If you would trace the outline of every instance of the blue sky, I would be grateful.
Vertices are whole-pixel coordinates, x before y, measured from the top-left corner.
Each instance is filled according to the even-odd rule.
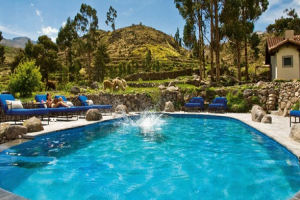
[[[40,35],[46,34],[53,39],[55,39],[60,28],[69,16],[73,18],[79,10],[81,3],[86,3],[97,9],[99,21],[99,28],[106,30],[110,29],[105,24],[106,12],[111,4],[118,12],[118,17],[116,21],[116,28],[119,28],[142,22],[144,25],[151,26],[168,34],[174,35],[178,26],[182,34],[184,22],[174,5],[173,0],[87,0],[83,1],[77,0],[0,0],[0,31],[2,31],[5,38],[11,38],[19,36],[27,36],[34,40]],[[268,11],[263,14],[256,24],[255,30],[260,31],[264,31],[267,25],[274,22],[275,19],[283,15],[284,8],[295,8],[300,15],[300,0],[269,0],[270,5]]]

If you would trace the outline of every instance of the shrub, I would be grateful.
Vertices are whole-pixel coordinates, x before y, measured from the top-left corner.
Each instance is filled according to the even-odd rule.
[[[292,106],[292,110],[299,110],[300,105],[299,101]]]
[[[248,112],[250,108],[250,106],[246,100],[244,99],[243,94],[241,91],[238,91],[235,95],[233,92],[229,92],[226,97],[228,101],[228,107],[229,111],[236,112]]]
[[[20,96],[23,97],[29,96],[33,93],[32,92],[36,91],[40,89],[42,85],[41,80],[42,76],[40,72],[38,67],[36,66],[34,61],[26,61],[21,63],[20,63],[15,70],[15,72],[10,76],[9,89],[13,94],[20,93]]]

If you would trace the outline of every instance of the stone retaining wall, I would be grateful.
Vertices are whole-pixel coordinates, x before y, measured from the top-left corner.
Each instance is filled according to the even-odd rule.
[[[190,76],[194,73],[198,73],[199,70],[187,69],[183,70],[177,71],[156,72],[151,72],[139,73],[130,75],[125,78],[128,81],[136,81],[140,79],[145,80],[159,80],[172,79],[176,78],[180,76]]]

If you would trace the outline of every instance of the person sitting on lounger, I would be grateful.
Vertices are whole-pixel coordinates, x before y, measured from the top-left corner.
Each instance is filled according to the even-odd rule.
[[[47,93],[47,99],[46,104],[48,108],[52,108],[65,107],[70,107],[62,100],[61,96],[59,99],[56,98],[53,100],[50,93]]]

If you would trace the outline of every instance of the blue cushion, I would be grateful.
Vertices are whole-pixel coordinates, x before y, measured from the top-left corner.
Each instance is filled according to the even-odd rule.
[[[111,109],[112,107],[112,105],[89,105],[91,106],[86,106],[89,107],[91,109]]]
[[[42,102],[42,101],[46,102],[47,100],[47,95],[37,95],[36,94],[35,99],[37,102]],[[39,107],[41,108],[45,108],[44,104],[40,104]]]
[[[79,96],[78,98],[83,106],[88,106],[88,103],[86,101],[88,100],[86,96]]]
[[[8,115],[44,115],[48,114],[48,110],[47,109],[43,109],[42,108],[38,109],[15,109],[7,110],[6,113]]]
[[[190,99],[189,103],[204,103],[204,99],[201,97],[194,97]]]
[[[298,110],[291,110],[290,112],[290,116],[300,117],[300,111]]]
[[[209,104],[209,108],[212,109],[225,109],[223,110],[227,109],[227,105],[223,103],[211,103],[213,104]]]
[[[199,107],[203,109],[204,108],[204,104],[202,103],[187,103],[186,102],[185,107]]]
[[[227,99],[224,97],[216,97],[213,101],[212,103],[226,103],[227,105]]]
[[[65,101],[66,103],[67,99],[65,96],[59,95],[55,95],[57,96],[53,97],[59,99],[61,97],[63,101]]]
[[[0,97],[1,106],[5,113],[7,110],[8,110],[6,102],[6,100],[9,100],[14,101],[15,99],[12,94],[1,94]]]
[[[50,112],[48,113],[57,113],[72,112],[76,112],[81,111],[76,107],[60,107],[56,108],[48,108],[46,109]]]

